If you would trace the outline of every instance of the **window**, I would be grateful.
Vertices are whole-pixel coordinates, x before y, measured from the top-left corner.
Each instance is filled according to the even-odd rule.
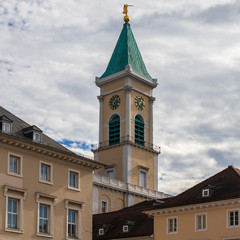
[[[79,192],[80,188],[80,172],[72,169],[69,169],[68,172],[69,181],[68,182],[68,188],[74,190],[78,190]]]
[[[196,231],[202,231],[207,229],[207,215],[205,214],[197,214],[196,216],[195,223]]]
[[[240,220],[240,210],[236,209],[237,210],[232,210],[228,211],[228,227],[240,227],[240,222],[239,224]]]
[[[12,120],[7,117],[4,115],[2,116],[0,116],[0,131],[4,132],[5,133],[11,133]]]
[[[18,233],[22,233],[23,231],[23,221],[22,217],[23,207],[23,200],[25,200],[26,195],[26,191],[22,189],[15,188],[8,186],[4,186],[4,195],[6,198],[6,212],[5,227],[5,231],[15,232]]]
[[[3,124],[2,130],[7,133],[10,133],[11,131],[11,127],[10,123],[6,123],[4,121]]]
[[[102,213],[106,213],[107,211],[107,202],[105,201],[101,201],[101,211]]]
[[[145,145],[144,138],[144,123],[143,118],[139,115],[138,114],[135,118],[135,143],[143,146]]]
[[[111,178],[115,178],[115,168],[113,167],[109,167],[105,169],[105,176]]]
[[[120,117],[118,115],[114,115],[109,122],[109,145],[114,145],[120,143]]]
[[[148,173],[148,168],[146,168],[142,166],[138,166],[139,168],[139,186],[146,188],[147,188],[148,182],[147,183]]]
[[[207,197],[211,194],[210,193],[209,189],[203,189],[202,192],[202,197]]]
[[[22,156],[14,154],[9,153],[9,155],[8,160],[9,158],[8,165],[8,174],[18,176],[22,176]]]
[[[49,233],[49,212],[50,206],[48,205],[43,204],[39,204],[39,232],[42,233]]]
[[[123,232],[128,232],[128,225],[124,225],[123,228]]]
[[[100,235],[104,235],[104,228],[100,228],[99,231],[98,235],[99,234]]]
[[[172,233],[177,233],[177,218],[175,217],[171,218],[168,218],[167,221],[167,231],[169,234]]]
[[[40,236],[47,236],[45,235],[52,237],[53,235],[53,210],[55,203],[55,201],[56,197],[41,193],[36,193],[36,200],[38,209],[37,230],[37,235]]]
[[[67,231],[66,238],[69,239],[80,239],[80,227],[81,213],[83,204],[84,203],[75,201],[69,200],[65,200],[65,207],[67,210]]]
[[[68,210],[68,237],[71,237],[76,238],[77,234],[76,229],[77,231],[77,212],[73,210]]]
[[[48,163],[47,163],[40,161],[40,174],[39,172],[40,178],[39,176],[39,181],[45,183],[52,184],[52,164]]]
[[[33,140],[37,142],[40,142],[41,138],[40,137],[40,133],[34,132],[33,133]]]
[[[8,217],[8,223],[7,223],[9,230],[10,228],[14,229],[17,229],[18,227],[18,214],[19,214],[18,212],[19,204],[17,199],[8,198],[8,208],[7,212],[8,216],[7,219]]]

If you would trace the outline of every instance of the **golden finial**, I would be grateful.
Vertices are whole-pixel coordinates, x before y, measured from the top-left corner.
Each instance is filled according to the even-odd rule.
[[[131,6],[133,7],[135,5],[131,5],[125,4],[123,7],[123,14],[127,14],[124,16],[124,21],[127,22],[131,21],[130,20],[130,17],[128,15],[128,7]]]

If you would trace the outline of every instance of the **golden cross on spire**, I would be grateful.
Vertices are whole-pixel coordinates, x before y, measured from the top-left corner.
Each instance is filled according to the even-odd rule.
[[[124,21],[127,22],[131,21],[130,20],[130,17],[128,15],[128,7],[131,6],[133,7],[135,5],[131,5],[125,4],[123,7],[123,14],[127,14],[124,16]]]

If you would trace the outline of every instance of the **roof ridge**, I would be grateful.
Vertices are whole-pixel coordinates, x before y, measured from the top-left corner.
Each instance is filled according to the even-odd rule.
[[[240,169],[237,168],[232,165],[229,165],[228,168],[232,169],[240,178]]]

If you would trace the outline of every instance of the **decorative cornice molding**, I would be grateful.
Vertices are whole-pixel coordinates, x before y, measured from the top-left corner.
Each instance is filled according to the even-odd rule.
[[[157,79],[153,79],[151,80],[144,76],[136,72],[131,69],[131,65],[130,68],[127,65],[126,68],[123,70],[114,74],[107,76],[101,79],[97,77],[95,79],[95,83],[99,88],[107,83],[111,82],[124,77],[129,76],[130,76],[146,84],[152,88],[158,87],[157,86]]]
[[[150,104],[153,104],[156,99],[156,98],[151,96],[149,99],[150,100]]]
[[[134,88],[132,86],[128,85],[124,86],[123,89],[127,92],[125,93],[130,93]]]
[[[236,198],[238,199],[232,199],[217,201],[204,203],[191,205],[182,206],[170,208],[160,209],[145,211],[144,213],[148,214],[150,216],[156,216],[173,214],[184,213],[194,211],[210,209],[228,207],[228,206],[239,205],[240,203],[240,198]]]
[[[68,162],[74,163],[82,166],[87,167],[94,169],[98,169],[104,166],[104,164],[99,163],[85,157],[79,156],[74,153],[69,152],[65,152],[55,148],[33,142],[29,143],[31,142],[21,140],[16,137],[3,134],[0,133],[0,143],[15,147],[40,154],[50,157],[51,157]]]
[[[97,95],[97,99],[100,101],[103,101],[104,97],[104,95],[100,95],[98,97]]]

